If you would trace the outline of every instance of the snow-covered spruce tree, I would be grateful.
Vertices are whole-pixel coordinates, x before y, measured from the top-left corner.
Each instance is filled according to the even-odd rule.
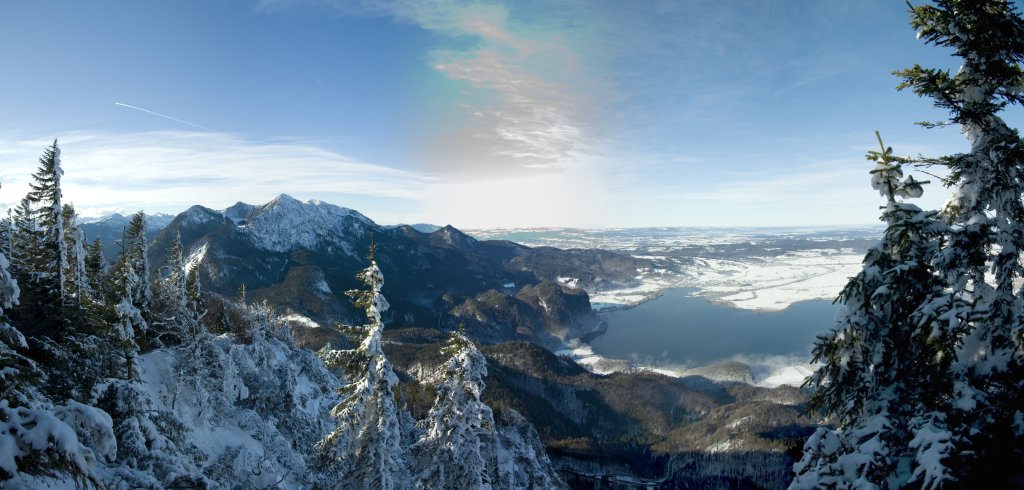
[[[147,320],[151,311],[152,293],[150,282],[151,275],[149,260],[149,245],[146,237],[147,231],[147,225],[144,212],[140,211],[133,215],[124,233],[122,241],[122,249],[117,266],[130,265],[140,280],[133,294],[136,302],[136,306]]]
[[[72,293],[67,290],[66,272],[70,269],[61,199],[61,152],[56,142],[45,150],[38,170],[33,174],[29,192],[15,209],[10,239],[13,258],[11,270],[18,281],[21,291],[19,305],[10,309],[10,317],[27,339],[30,351],[29,356],[53,375],[46,376],[44,390],[57,399],[83,395],[93,378],[89,373],[90,356],[102,352],[83,345],[91,340],[88,335],[89,325],[82,317],[78,302]]]
[[[41,167],[32,175],[33,181],[30,185],[30,191],[27,196],[33,207],[33,218],[39,238],[37,244],[38,248],[33,251],[33,278],[49,289],[49,293],[62,302],[64,297],[64,272],[68,263],[63,229],[61,179],[63,172],[61,165],[61,151],[55,139],[53,145],[45,150],[39,162]]]
[[[62,210],[63,236],[67,257],[67,266],[64,271],[64,289],[67,302],[72,305],[80,305],[84,295],[88,293],[90,288],[86,270],[86,246],[84,233],[77,225],[77,216],[73,204],[64,204]]]
[[[13,213],[9,211],[11,222],[8,247],[11,251],[8,257],[12,267],[12,273],[24,283],[32,279],[31,273],[35,252],[38,248],[38,243],[40,238],[32,211],[32,205],[26,194],[13,209]]]
[[[323,350],[318,354],[329,367],[342,367],[351,382],[342,389],[343,401],[331,409],[331,415],[339,421],[337,427],[316,445],[324,461],[325,484],[335,488],[362,488],[383,489],[406,488],[408,484],[406,469],[406,451],[402,445],[398,410],[392,393],[398,379],[382,350],[381,339],[383,328],[381,315],[389,306],[381,292],[383,276],[375,260],[373,244],[369,255],[370,265],[356,276],[367,286],[366,290],[349,292],[355,299],[355,304],[365,310],[368,321],[361,329],[366,336],[355,351]]]
[[[150,327],[153,331],[153,341],[157,346],[195,343],[200,338],[201,318],[195,301],[190,297],[188,284],[189,274],[179,232],[170,246],[167,260],[160,269],[154,291],[154,315],[153,323]]]
[[[815,340],[814,361],[823,363],[807,382],[816,389],[809,406],[837,419],[838,429],[819,428],[805,444],[803,457],[795,466],[796,478],[790,488],[844,487],[866,485],[897,488],[907,483],[911,476],[906,470],[915,453],[910,447],[914,416],[936,410],[944,388],[948,386],[943,374],[950,356],[941,354],[943,346],[931,337],[936,309],[927,307],[930,298],[943,292],[943,284],[932,266],[947,228],[935,211],[925,211],[903,200],[921,196],[923,184],[903,174],[902,165],[908,161],[894,156],[878,136],[881,151],[868,152],[868,159],[875,161],[871,184],[886,200],[881,219],[888,225],[881,241],[867,251],[861,272],[851,279],[837,299],[843,306],[835,327]]]
[[[463,488],[488,489],[496,487],[497,438],[492,410],[481,400],[486,372],[486,359],[461,330],[452,333],[443,353],[451,357],[444,366],[443,376],[437,385],[436,399],[426,419],[426,431],[413,448],[416,463],[414,487],[426,489],[459,489]]]
[[[7,217],[3,219],[0,219],[0,254],[4,254],[7,258],[9,266],[12,258],[13,241],[14,231],[13,208],[8,208]]]
[[[561,479],[552,465],[539,435],[533,425],[515,410],[505,407],[496,411],[494,415],[497,425],[498,447],[495,489],[525,490],[539,488],[552,489],[560,489],[568,487]]]
[[[38,375],[35,363],[17,351],[28,348],[26,340],[19,330],[9,323],[4,313],[5,308],[9,309],[18,303],[20,292],[17,282],[10,273],[8,260],[4,253],[0,250],[0,400],[5,400],[16,406],[27,402],[29,393],[33,388],[33,382]]]
[[[145,236],[145,226],[144,213],[140,211],[134,215],[123,236],[121,252],[112,279],[112,293],[109,302],[113,306],[116,317],[111,333],[119,345],[123,359],[123,372],[116,377],[124,379],[135,377],[136,361],[139,351],[139,341],[147,332],[152,309],[152,291],[149,282],[148,247]]]
[[[110,469],[110,478],[129,488],[202,487],[206,481],[189,455],[188,429],[197,421],[180,418],[169,411],[146,384],[140,365],[140,339],[143,332],[153,334],[151,343],[159,346],[172,340],[177,341],[188,322],[196,317],[190,312],[184,281],[167,286],[168,278],[160,281],[158,288],[159,296],[153,300],[150,286],[136,271],[148,269],[148,263],[143,255],[146,251],[143,216],[141,212],[134,215],[124,235],[123,247],[117,262],[110,274],[108,307],[106,313],[108,325],[107,340],[115,345],[115,362],[106,379],[93,390],[95,403],[110,414],[117,443],[117,466]],[[208,368],[211,379],[224,373],[207,365],[194,362],[180,362],[180,351],[172,354],[161,353],[158,358],[170,360],[174,367],[161,381],[170,394],[169,408],[174,411],[182,384],[195,386],[197,382],[183,383],[179,378]],[[205,397],[193,388],[187,401],[179,403],[204,407]],[[169,278],[170,283],[185,276],[183,270],[174,278]]]
[[[426,418],[420,423],[425,429],[412,449],[414,461],[413,487],[427,489],[501,489],[566,488],[555,471],[533,426],[514,410],[506,408],[496,414],[480,399],[485,386],[483,379],[487,373],[485,357],[465,335],[460,325],[460,330],[452,334],[443,352],[451,357],[443,366],[434,404]]]
[[[19,352],[29,347],[25,338],[6,318],[3,310],[18,303],[20,290],[17,283],[8,270],[9,263],[5,254],[0,251],[0,488],[30,488],[62,480],[83,485],[97,483],[92,471],[97,455],[109,457],[112,449],[108,418],[102,412],[70,400],[65,406],[52,407],[37,385],[44,375],[35,362]],[[75,432],[79,429],[97,435],[90,438],[95,444],[93,449],[83,446]]]
[[[960,125],[971,146],[969,152],[928,160],[949,169],[948,184],[956,190],[942,213],[953,229],[937,265],[944,275],[952,297],[966,305],[948,312],[949,324],[942,329],[948,344],[955,347],[955,359],[951,366],[953,384],[946,421],[948,434],[933,424],[924,425],[917,445],[930,466],[919,474],[925,486],[955,477],[955,485],[976,488],[984,483],[1000,486],[1024,485],[1024,349],[1022,345],[1022,316],[1024,312],[1024,292],[1019,287],[1024,274],[1020,256],[1024,248],[1024,150],[1018,130],[1008,127],[998,114],[1009,105],[1022,105],[1024,84],[1024,22],[1014,6],[1004,0],[942,0],[912,8],[912,25],[927,43],[948,48],[964,61],[956,75],[944,70],[915,66],[897,73],[904,79],[899,88],[910,88],[918,95],[932,98],[936,106],[950,111],[949,123]],[[948,460],[934,461],[948,447]]]
[[[140,334],[146,330],[148,323],[144,317],[138,305],[139,299],[137,293],[143,280],[136,274],[134,267],[130,262],[120,268],[119,286],[123,289],[113,308],[117,316],[111,332],[114,342],[118,346],[122,364],[115,376],[122,379],[131,379],[137,377],[137,360],[140,350],[137,340]]]
[[[844,406],[843,392],[854,393],[868,387],[847,362],[830,362],[814,381],[823,389],[817,399],[841,421],[839,432],[820,431],[807,442],[808,455],[798,464],[796,486],[812,485],[817,474],[821,485],[944,488],[1020,487],[1024,481],[1024,353],[1021,328],[1024,311],[1021,253],[1024,248],[1024,149],[1017,131],[1008,127],[998,114],[1007,106],[1024,102],[1020,94],[1024,83],[1024,23],[1014,8],[1004,0],[937,0],[932,4],[912,8],[912,25],[927,43],[949,48],[964,61],[957,73],[918,66],[897,72],[904,79],[899,87],[934,99],[936,106],[951,111],[949,122],[923,124],[928,127],[959,124],[971,145],[970,152],[920,160],[925,164],[946,167],[949,176],[944,181],[955,193],[938,217],[949,227],[937,236],[938,248],[929,264],[938,282],[925,299],[892,296],[884,306],[918,303],[911,313],[894,318],[916,330],[917,342],[893,345],[887,355],[899,356],[902,349],[918,350],[918,366],[881,386],[886,391],[894,389],[903,409],[914,415],[894,426],[889,412],[874,451],[843,460],[844,454],[853,454],[850,436],[867,420],[863,408],[884,399],[867,390],[862,398],[868,401]],[[818,354],[856,343],[839,334],[825,347],[819,345]],[[900,286],[918,288],[921,281],[906,281]],[[896,471],[875,471],[895,464]],[[852,443],[862,444],[867,439],[855,438]]]
[[[64,304],[65,299],[63,274],[67,267],[67,253],[64,240],[61,195],[61,152],[55,140],[52,146],[46,149],[39,161],[39,168],[32,176],[29,192],[15,209],[13,237],[13,271],[21,287],[22,299],[20,306],[12,310],[12,314],[26,330],[27,335],[60,339],[66,331]]]
[[[190,274],[179,233],[171,244],[167,260],[161,268],[155,290],[153,322],[150,326],[151,342],[156,346],[174,345],[174,361],[178,378],[173,396],[172,409],[179,402],[196,406],[196,416],[203,417],[207,408],[205,401],[208,397],[204,377],[215,376],[216,355],[212,355],[211,337],[202,322],[205,312],[200,310],[199,299],[199,285],[190,281],[197,281],[197,276]]]
[[[106,265],[103,254],[103,245],[99,238],[95,238],[93,242],[86,246],[85,266],[86,272],[86,276],[91,292],[98,298],[103,298],[103,287],[106,274]]]

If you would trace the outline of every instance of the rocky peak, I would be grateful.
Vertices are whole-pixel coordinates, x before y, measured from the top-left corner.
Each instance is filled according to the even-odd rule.
[[[447,225],[429,235],[429,240],[432,245],[447,248],[463,251],[472,251],[476,249],[477,240],[464,233],[450,225]]]
[[[211,221],[223,221],[224,215],[217,211],[200,205],[193,205],[174,219],[179,222],[179,226],[198,223],[203,223]]]
[[[255,209],[248,214],[245,227],[255,243],[265,249],[274,251],[283,252],[300,247],[311,249],[321,243],[346,244],[354,237],[361,237],[377,228],[372,221],[356,211],[315,200],[304,203],[286,194],[281,194],[271,201]],[[346,249],[346,253],[352,253]]]
[[[126,225],[129,221],[128,218],[123,215],[118,213],[115,213],[97,220],[90,222],[100,225],[114,226],[118,226],[124,224]]]
[[[235,204],[227,208],[222,213],[229,218],[237,224],[238,224],[248,219],[249,215],[259,207],[257,206],[245,203],[239,201]]]

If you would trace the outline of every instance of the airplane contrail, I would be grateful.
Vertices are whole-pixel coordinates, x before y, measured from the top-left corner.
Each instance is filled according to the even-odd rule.
[[[211,131],[210,128],[172,117],[171,116],[159,113],[142,108],[118,102],[115,102],[115,105],[124,107],[140,111],[154,115],[174,121],[192,126],[198,128],[209,131]]]

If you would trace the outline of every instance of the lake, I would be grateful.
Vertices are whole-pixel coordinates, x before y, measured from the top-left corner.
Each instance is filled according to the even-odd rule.
[[[610,358],[627,359],[651,366],[679,366],[694,367],[731,359],[741,360],[783,356],[808,362],[815,335],[832,327],[838,306],[822,300],[799,302],[779,312],[758,312],[712,303],[699,296],[690,296],[694,288],[667,289],[662,296],[629,309],[613,311],[603,314],[608,324],[607,332],[591,341],[594,352]]]

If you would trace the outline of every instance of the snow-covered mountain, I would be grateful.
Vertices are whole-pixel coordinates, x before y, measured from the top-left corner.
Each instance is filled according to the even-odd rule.
[[[485,398],[493,407],[512,407],[539,428],[542,439],[563,477],[584,485],[592,478],[644,478],[677,482],[704,481],[678,469],[665,469],[666,457],[651,452],[656,447],[665,455],[702,454],[697,471],[726,468],[734,475],[779,483],[786,479],[792,460],[786,453],[811,423],[799,415],[803,395],[792,387],[762,388],[745,385],[743,374],[703,372],[677,379],[648,372],[622,372],[606,376],[591,373],[545,349],[510,340],[525,340],[551,348],[599,332],[602,326],[583,287],[598,291],[639,285],[638,271],[657,268],[652,261],[609,251],[528,247],[506,241],[478,240],[449,225],[427,234],[408,226],[382,227],[357,211],[317,201],[301,202],[283,194],[262,206],[239,203],[220,211],[195,205],[179,215],[153,240],[151,262],[160,264],[172,239],[179,233],[206,290],[233,298],[243,283],[249,302],[266,301],[286,315],[299,345],[316,349],[328,342],[342,346],[348,340],[323,325],[364,321],[344,292],[359,287],[353,276],[368,263],[365,257],[372,242],[376,247],[376,260],[387,278],[383,292],[391,306],[385,315],[385,351],[400,369],[399,396],[419,419],[438,356],[437,339],[463,322],[468,335],[480,342],[491,366]],[[621,442],[639,433],[648,439],[640,446]],[[740,454],[756,455],[754,466]],[[572,276],[572,285],[558,279]]]
[[[99,218],[84,219],[79,222],[80,229],[85,233],[88,243],[98,238],[102,243],[105,257],[110,260],[117,255],[123,234],[132,217],[115,213],[110,215]],[[147,239],[151,240],[165,227],[174,220],[175,216],[158,213],[152,215],[146,214],[145,219],[147,227]]]
[[[427,223],[408,224],[401,223],[397,225],[387,225],[386,228],[396,228],[404,226],[410,227],[422,233],[432,233],[444,227],[441,226]]]
[[[341,246],[343,252],[353,256],[364,255],[363,251],[356,251],[349,246],[352,239],[363,237],[372,232],[376,225],[372,221],[356,211],[315,200],[304,203],[282,193],[273,200],[261,206],[253,208],[237,225],[245,230],[249,238],[259,247],[273,252],[286,252],[299,248],[313,250],[323,247]]]
[[[79,225],[91,224],[107,226],[127,226],[131,218],[118,213],[97,217],[89,217],[79,219]],[[175,215],[163,213],[147,214],[145,215],[147,226],[153,231],[158,231],[168,224],[174,219]]]
[[[379,265],[389,279],[384,292],[393,306],[389,326],[442,326],[450,329],[465,318],[471,337],[489,341],[521,339],[543,342],[553,347],[563,340],[587,335],[600,327],[598,319],[592,314],[586,292],[555,284],[544,289],[552,299],[549,306],[567,311],[546,311],[539,301],[526,301],[526,308],[534,310],[540,321],[529,331],[494,331],[476,327],[481,323],[458,315],[457,308],[485,293],[513,296],[527,287],[549,282],[566,275],[581,278],[580,286],[618,288],[637,284],[636,269],[651,266],[643,260],[601,250],[577,251],[525,247],[508,241],[479,241],[448,225],[428,234],[408,226],[382,227],[357,211],[318,201],[302,202],[283,194],[262,206],[239,203],[221,211],[195,205],[177,216],[155,238],[151,251],[153,264],[161,264],[176,233],[192,254],[206,288],[231,298],[243,283],[251,300],[265,300],[322,324],[361,321],[345,292],[358,286],[353,275],[367,264],[366,255],[373,242]],[[579,297],[581,301],[556,300],[560,298]]]

